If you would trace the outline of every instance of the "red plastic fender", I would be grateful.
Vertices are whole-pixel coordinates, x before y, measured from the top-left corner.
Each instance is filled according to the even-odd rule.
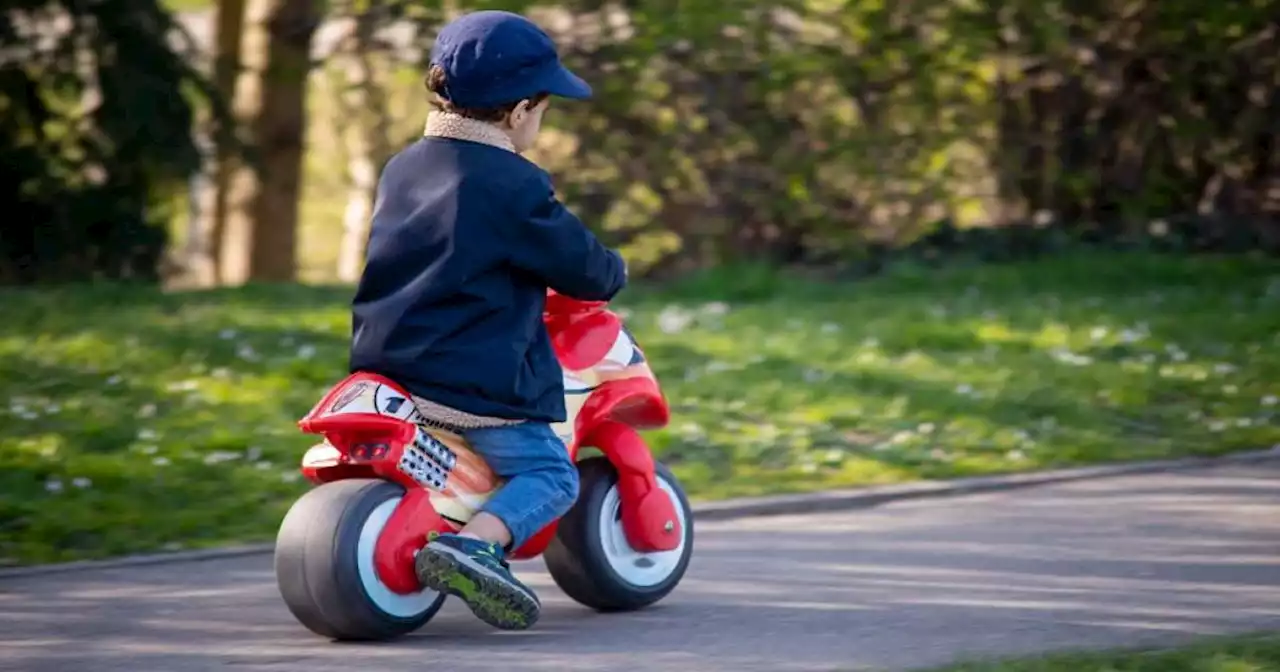
[[[683,531],[676,509],[677,503],[658,486],[655,476],[655,466],[651,453],[638,432],[629,426],[615,421],[606,421],[595,427],[583,445],[594,446],[601,450],[619,472],[618,484],[621,503],[621,522],[629,543],[636,551],[651,552],[675,550],[683,537]]]
[[[457,531],[456,526],[451,525],[438,514],[431,503],[429,491],[421,488],[408,489],[389,518],[376,543],[374,554],[374,562],[376,573],[389,590],[399,594],[411,594],[423,589],[416,576],[415,567],[415,553],[425,545],[428,533],[433,531],[442,532]]]
[[[587,369],[600,362],[613,346],[622,328],[621,320],[612,313],[602,311],[582,314],[569,317],[556,317],[545,321],[555,351],[562,366],[569,371],[579,371]]]

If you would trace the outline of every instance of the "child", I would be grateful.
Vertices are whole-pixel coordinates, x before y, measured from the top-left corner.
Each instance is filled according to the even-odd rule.
[[[443,28],[434,46],[427,85],[442,101],[428,119],[424,138],[392,157],[381,174],[364,272],[354,300],[350,369],[380,373],[407,387],[428,422],[462,434],[506,484],[458,534],[435,537],[418,555],[415,568],[425,587],[461,597],[478,617],[501,629],[527,629],[537,620],[541,605],[534,593],[513,576],[503,556],[570,509],[578,494],[578,471],[549,424],[565,420],[562,372],[541,319],[547,288],[580,300],[610,300],[626,283],[625,264],[555,198],[548,173],[519,155],[533,144],[550,96],[585,100],[592,89],[560,63],[554,44],[538,26],[515,13],[484,11],[467,14]]]

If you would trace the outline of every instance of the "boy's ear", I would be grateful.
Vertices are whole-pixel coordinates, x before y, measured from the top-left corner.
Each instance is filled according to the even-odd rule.
[[[531,112],[533,107],[532,101],[528,99],[524,99],[517,103],[506,116],[505,120],[508,127],[513,129],[520,125]]]

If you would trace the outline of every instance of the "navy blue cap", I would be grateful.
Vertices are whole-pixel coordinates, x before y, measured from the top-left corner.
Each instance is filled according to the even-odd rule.
[[[491,108],[517,102],[542,93],[573,99],[586,99],[592,95],[591,87],[561,64],[554,42],[540,27],[521,15],[503,11],[486,10],[466,14],[445,26],[438,35],[431,53],[431,65],[442,67],[447,78],[447,89],[439,93],[448,101],[461,108]]]

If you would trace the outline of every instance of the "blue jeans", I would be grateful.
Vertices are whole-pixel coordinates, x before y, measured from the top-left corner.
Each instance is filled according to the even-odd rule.
[[[555,434],[548,423],[525,422],[517,425],[466,430],[463,435],[473,449],[484,458],[490,468],[500,477],[508,480],[481,509],[502,521],[512,536],[511,550],[517,548],[548,524],[565,514],[575,502],[579,489],[579,478],[576,466],[570,459],[565,445]]]

